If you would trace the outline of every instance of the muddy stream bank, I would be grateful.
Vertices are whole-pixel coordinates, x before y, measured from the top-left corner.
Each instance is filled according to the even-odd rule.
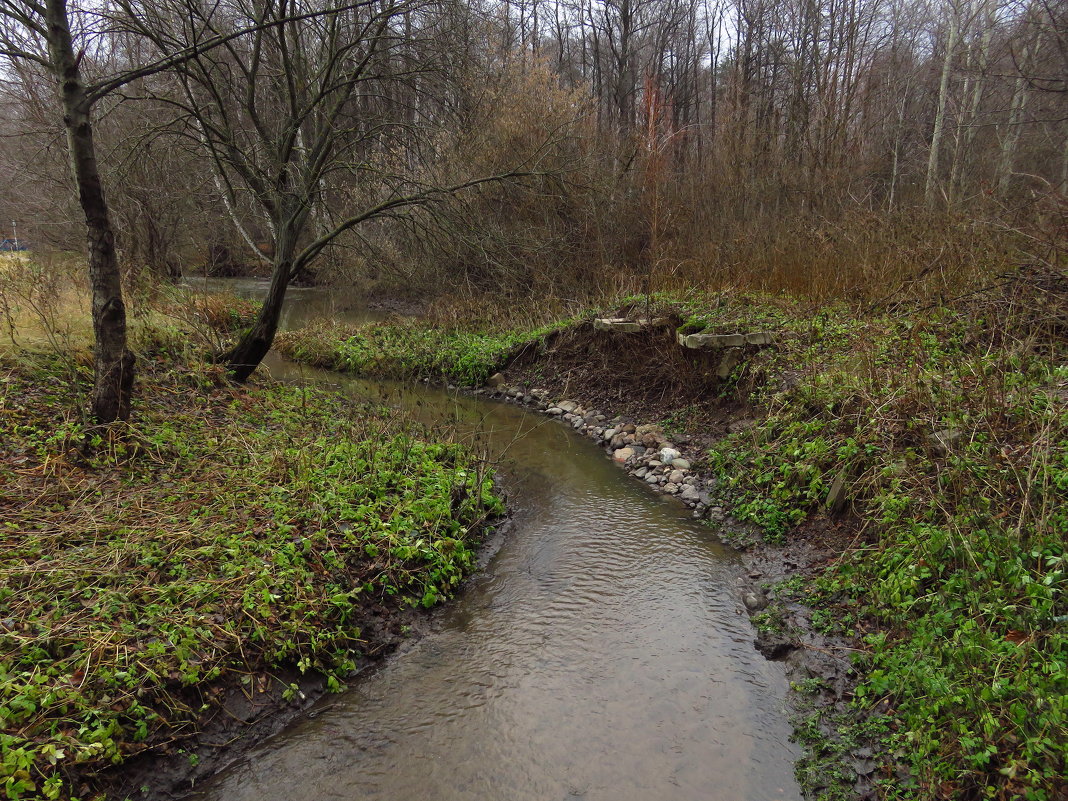
[[[513,522],[479,576],[440,614],[432,631],[403,648],[340,695],[326,696],[313,711],[192,790],[190,798],[238,801],[245,799],[535,799],[748,801],[801,798],[792,773],[797,751],[789,741],[784,666],[764,659],[753,647],[754,631],[737,597],[742,561],[676,499],[664,497],[627,477],[595,444],[558,423],[514,406],[427,387],[364,381],[294,366],[272,355],[267,366],[281,380],[325,384],[356,397],[377,399],[432,425],[447,425],[497,459]],[[311,318],[369,319],[363,311],[334,306],[319,289],[295,292],[285,324],[291,327]],[[254,295],[256,281],[229,286]]]

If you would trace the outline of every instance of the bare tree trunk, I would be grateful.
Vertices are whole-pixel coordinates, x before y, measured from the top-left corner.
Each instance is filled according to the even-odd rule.
[[[80,57],[75,55],[65,0],[46,0],[47,41],[51,63],[60,91],[72,171],[78,190],[80,204],[86,219],[88,246],[88,262],[92,296],[92,315],[95,338],[94,355],[94,385],[91,397],[91,415],[100,424],[129,419],[135,358],[127,347],[126,315],[112,225],[99,174],[90,116],[91,105],[79,69]]]
[[[293,245],[283,246],[279,243],[269,289],[254,323],[233,348],[219,357],[219,361],[225,363],[233,379],[238,382],[244,382],[255,370],[272,346],[279,322],[287,288],[293,274]]]
[[[940,151],[945,122],[949,79],[957,39],[959,19],[958,9],[954,6],[951,15],[940,81],[937,107],[930,147],[925,190],[925,199],[929,207],[933,205],[937,196],[937,189]]]
[[[1002,139],[998,170],[997,186],[999,194],[1005,194],[1010,184],[1021,132],[1024,111],[1028,101],[1027,84],[1025,75],[1029,68],[1030,46],[1024,45],[1020,62],[1020,73],[1016,79],[1005,134]]]

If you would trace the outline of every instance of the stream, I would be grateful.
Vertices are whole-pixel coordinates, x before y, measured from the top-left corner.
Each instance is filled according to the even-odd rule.
[[[797,750],[789,741],[783,666],[765,661],[753,648],[754,631],[736,596],[741,561],[677,500],[656,494],[612,464],[598,446],[556,422],[517,407],[418,385],[365,381],[294,365],[272,353],[264,366],[280,380],[325,384],[356,397],[388,403],[431,425],[448,425],[497,457],[513,519],[498,549],[458,598],[441,611],[432,630],[354,681],[346,693],[322,698],[313,717],[302,719],[196,788],[189,798],[234,801],[278,799],[388,799],[392,801],[755,801],[801,798],[792,772]],[[284,324],[291,327],[325,315],[355,322],[376,317],[354,304],[337,303],[322,289],[291,291]],[[230,280],[212,283],[250,296],[265,291],[260,281]]]

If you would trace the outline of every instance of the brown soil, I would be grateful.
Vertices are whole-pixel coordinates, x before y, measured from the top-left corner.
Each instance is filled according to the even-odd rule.
[[[631,334],[613,334],[595,330],[590,323],[559,332],[539,347],[531,347],[519,354],[506,370],[510,385],[544,388],[555,398],[567,398],[579,401],[586,409],[597,409],[641,422],[661,421],[673,415],[684,414],[686,433],[705,438],[717,438],[725,433],[729,423],[746,419],[750,410],[733,395],[724,396],[724,383],[715,375],[720,358],[710,352],[681,348],[676,341],[675,329],[681,321],[674,317],[671,325]]]

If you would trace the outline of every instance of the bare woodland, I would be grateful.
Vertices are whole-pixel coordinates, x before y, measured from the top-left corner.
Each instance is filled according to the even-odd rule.
[[[79,3],[3,0],[3,150],[8,179],[0,192],[0,219],[17,220],[22,237],[36,249],[82,250],[88,226],[97,318],[122,316],[118,279],[261,269],[274,280],[258,324],[225,358],[239,379],[250,373],[271,343],[284,290],[293,281],[335,277],[383,279],[398,285],[571,296],[630,286],[646,289],[674,282],[748,284],[820,295],[859,293],[877,301],[920,282],[950,293],[976,272],[1021,258],[1055,260],[1068,188],[1068,6],[1061,0],[596,0],[483,3],[472,0],[254,0]],[[98,383],[130,369],[121,339],[98,330],[110,367],[98,366]],[[99,418],[126,416],[122,399]]]

